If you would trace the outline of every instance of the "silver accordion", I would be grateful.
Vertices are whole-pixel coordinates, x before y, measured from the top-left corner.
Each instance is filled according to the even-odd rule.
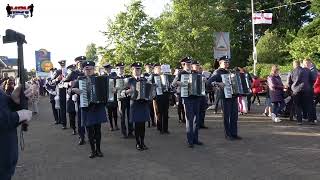
[[[222,81],[224,84],[224,90],[225,98],[231,98],[234,96],[236,96],[247,95],[251,93],[251,86],[250,81],[248,77],[248,74],[243,74],[243,76],[239,75],[241,74],[237,72],[236,73],[232,73],[224,74],[221,75],[222,79]]]
[[[171,92],[171,88],[170,87],[172,82],[174,78],[174,76],[169,74],[164,74],[160,75],[155,75],[154,78],[154,84],[156,85],[155,90],[156,95],[163,95],[164,92]]]
[[[132,95],[131,99],[134,100],[148,100],[146,101],[152,100],[152,84],[145,80],[139,80],[141,81],[137,81],[135,85],[135,90]]]
[[[128,82],[129,78],[118,78],[116,79],[115,80],[115,86],[117,90],[117,99],[119,99],[126,98],[121,95],[122,90],[123,90],[128,86]]]
[[[204,78],[201,74],[195,73],[187,74],[181,74],[181,80],[182,86],[181,84],[181,89],[180,94],[181,92],[181,97],[198,96],[205,96],[205,76]]]
[[[84,77],[79,77],[79,88],[81,92],[80,97],[80,107],[87,107],[91,104],[95,104],[102,103],[112,102],[115,100],[114,97],[113,89],[114,85],[114,79],[110,78],[106,76],[96,76],[86,77],[82,76]]]

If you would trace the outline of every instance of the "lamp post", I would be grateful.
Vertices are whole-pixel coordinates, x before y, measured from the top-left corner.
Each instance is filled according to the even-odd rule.
[[[254,74],[256,77],[256,70],[257,58],[257,54],[255,42],[255,32],[254,17],[254,2],[255,1],[251,0],[251,4],[252,16],[252,38],[253,48],[253,52],[252,56],[253,54],[254,68],[253,66],[254,70]]]

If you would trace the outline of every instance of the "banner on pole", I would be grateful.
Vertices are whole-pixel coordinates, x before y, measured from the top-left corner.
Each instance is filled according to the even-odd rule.
[[[49,75],[50,70],[53,66],[52,62],[51,61],[51,53],[44,49],[39,49],[41,50],[35,51],[36,67],[36,72],[37,76],[46,77],[50,76]]]
[[[254,13],[253,18],[254,24],[272,24],[272,18],[273,14],[271,13]]]
[[[217,59],[221,58],[223,56],[228,56],[230,59],[231,55],[230,48],[230,43],[229,32],[215,32],[215,36],[214,53],[214,58]]]

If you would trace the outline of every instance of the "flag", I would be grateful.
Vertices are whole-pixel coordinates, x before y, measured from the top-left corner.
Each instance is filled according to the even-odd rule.
[[[272,13],[254,13],[253,18],[254,24],[272,24]]]

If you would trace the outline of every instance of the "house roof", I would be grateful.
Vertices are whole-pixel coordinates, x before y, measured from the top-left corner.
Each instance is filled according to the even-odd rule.
[[[17,66],[17,58],[9,58],[6,56],[0,56],[0,60],[7,66]]]

